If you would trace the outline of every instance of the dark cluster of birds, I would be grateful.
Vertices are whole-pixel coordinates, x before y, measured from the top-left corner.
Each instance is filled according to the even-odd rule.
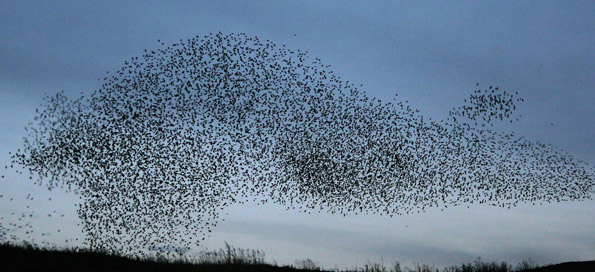
[[[232,204],[250,201],[279,203],[303,212],[325,211],[342,215],[364,213],[396,215],[472,203],[484,203],[509,208],[520,202],[546,202],[591,199],[595,177],[587,164],[554,147],[492,130],[490,125],[497,121],[515,121],[514,111],[520,99],[514,94],[492,87],[474,92],[464,105],[451,111],[449,118],[438,122],[426,119],[418,111],[395,99],[389,103],[369,97],[355,85],[341,79],[319,60],[310,58],[306,52],[296,51],[243,34],[217,34],[180,41],[162,49],[150,50],[125,62],[122,69],[102,79],[103,85],[88,98],[69,99],[62,93],[48,97],[29,128],[23,150],[14,155],[14,162],[24,167],[50,188],[60,186],[77,191],[84,200],[78,211],[91,247],[123,254],[143,254],[147,249],[172,244],[190,247],[205,239],[219,220],[222,209]]]

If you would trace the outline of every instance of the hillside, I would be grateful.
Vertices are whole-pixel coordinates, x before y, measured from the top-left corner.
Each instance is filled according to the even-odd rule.
[[[152,260],[138,260],[96,252],[65,250],[49,250],[27,247],[8,245],[0,245],[0,259],[2,271],[147,271],[195,271],[199,272],[218,271],[230,271],[297,272],[322,271],[318,270],[299,269],[292,267],[282,267],[274,265],[261,263],[255,264],[219,264],[156,261]],[[595,260],[582,262],[568,262],[531,269],[517,271],[530,272],[588,272],[595,271]],[[459,267],[446,268],[441,271],[464,272],[504,272],[515,271],[509,266],[500,266],[493,264],[485,263],[480,265],[464,264]],[[386,272],[395,271],[390,269],[372,265],[354,269],[353,271],[372,272]],[[405,268],[397,271],[408,272],[433,272],[438,270],[428,266],[418,266],[413,268]]]
[[[100,253],[92,252],[81,252],[50,250],[44,250],[29,248],[1,245],[0,248],[0,265],[3,271],[104,271],[177,271],[199,271],[203,272],[212,271],[278,271],[286,272],[297,271],[309,271],[292,268],[274,266],[266,264],[245,265],[235,264],[203,264],[175,263],[135,260],[128,258],[117,256],[112,256]]]

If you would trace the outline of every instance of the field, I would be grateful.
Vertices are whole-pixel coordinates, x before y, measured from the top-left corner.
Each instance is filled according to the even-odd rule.
[[[43,249],[28,245],[16,245],[2,244],[0,248],[0,260],[4,271],[278,271],[282,272],[297,271],[333,271],[356,272],[493,272],[525,271],[538,272],[573,271],[595,271],[595,261],[579,262],[571,262],[541,267],[537,267],[529,261],[524,261],[514,266],[504,263],[486,263],[479,260],[468,264],[440,269],[424,264],[417,264],[412,267],[402,267],[397,261],[390,264],[376,263],[369,263],[362,266],[346,270],[325,270],[317,265],[315,261],[309,259],[296,261],[295,265],[281,266],[265,262],[263,251],[240,249],[227,245],[226,248],[191,257],[187,257],[174,260],[159,258],[134,259],[81,249]]]

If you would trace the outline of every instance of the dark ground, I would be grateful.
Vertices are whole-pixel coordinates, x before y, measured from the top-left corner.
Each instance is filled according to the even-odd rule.
[[[527,270],[524,272],[575,272],[573,271],[581,272],[583,271],[588,272],[595,272],[595,261],[587,261],[583,262],[567,262],[543,267]]]
[[[228,265],[210,264],[194,264],[172,263],[149,261],[142,261],[116,256],[110,256],[102,253],[58,251],[42,250],[20,247],[0,245],[0,271],[99,271],[192,271],[280,271],[284,272],[305,271],[287,267],[280,267],[269,265],[240,265],[232,264]]]
[[[314,270],[305,270],[288,267],[282,267],[265,264],[252,265],[230,264],[203,264],[173,263],[150,261],[142,261],[116,256],[112,256],[101,253],[87,252],[78,252],[55,250],[45,250],[8,245],[0,245],[0,271],[122,271],[235,271],[253,271],[306,272]],[[530,272],[595,272],[595,260],[583,262],[568,262],[523,271]]]

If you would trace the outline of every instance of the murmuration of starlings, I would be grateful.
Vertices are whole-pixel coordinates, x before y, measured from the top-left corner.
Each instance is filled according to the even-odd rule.
[[[274,202],[302,212],[322,211],[340,215],[369,213],[393,216],[472,203],[479,203],[509,208],[521,203],[557,202],[592,199],[594,180],[593,168],[556,147],[498,131],[493,124],[517,122],[516,106],[522,100],[516,92],[508,92],[496,87],[476,88],[462,104],[449,112],[448,118],[437,122],[425,117],[406,103],[395,99],[389,102],[370,97],[357,86],[336,76],[329,66],[303,52],[243,34],[216,33],[184,40],[127,60],[121,69],[100,79],[102,85],[88,97],[69,99],[63,93],[47,96],[28,127],[23,148],[12,155],[12,163],[25,168],[42,184],[74,190],[83,199],[77,210],[89,243],[93,248],[124,254],[138,255],[163,245],[177,244],[181,248],[199,245],[219,222],[223,208],[235,203]]]

